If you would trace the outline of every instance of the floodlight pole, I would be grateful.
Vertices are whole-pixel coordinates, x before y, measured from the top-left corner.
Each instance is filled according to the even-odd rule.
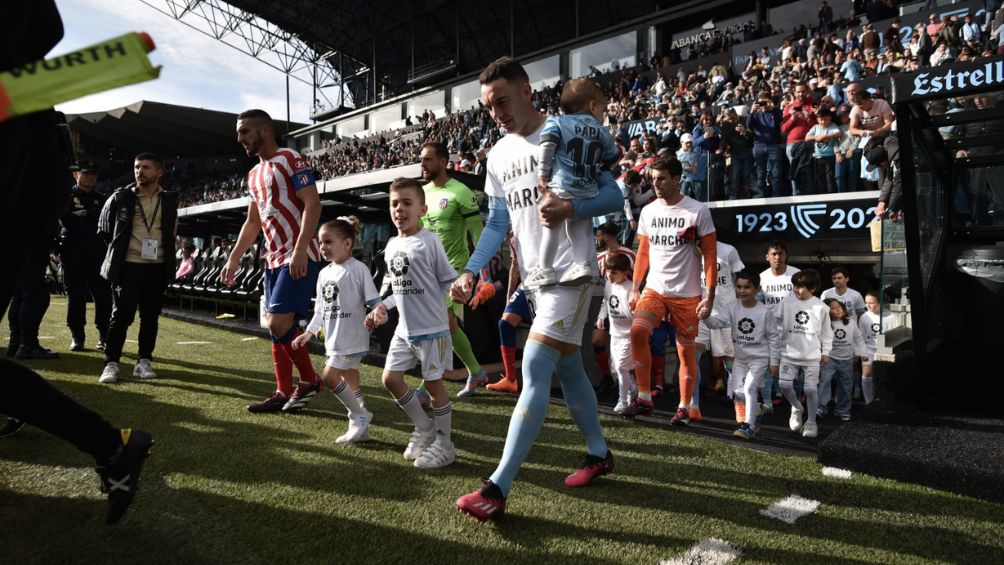
[[[287,71],[286,76],[286,134],[288,135],[290,131],[290,122],[291,124],[290,115],[290,83],[289,74]]]

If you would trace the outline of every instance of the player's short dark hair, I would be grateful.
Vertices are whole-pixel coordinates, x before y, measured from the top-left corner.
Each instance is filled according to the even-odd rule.
[[[760,277],[759,273],[755,271],[748,268],[743,268],[735,277],[737,281],[741,279],[749,281],[751,285],[755,288],[760,286]]]
[[[566,114],[570,114],[582,111],[588,109],[588,103],[594,100],[601,102],[605,100],[605,95],[601,87],[593,81],[584,77],[579,77],[568,81],[562,90],[560,101],[560,108]]]
[[[263,110],[259,109],[250,109],[240,113],[238,116],[238,120],[254,119],[266,121],[270,126],[272,122],[271,116]]]
[[[819,273],[814,269],[805,269],[793,275],[791,280],[794,287],[803,287],[814,293],[820,289],[821,281]]]
[[[430,141],[432,140],[422,143],[420,150],[423,150],[428,147],[432,148],[436,156],[443,159],[449,159],[449,152],[446,146],[442,143],[438,141]]]
[[[631,262],[627,255],[615,252],[607,255],[605,262],[605,267],[607,271],[617,271],[628,272],[631,268]]]
[[[831,277],[840,274],[849,279],[850,277],[849,273],[846,268],[838,266],[831,270]]]
[[[357,239],[361,231],[362,224],[359,218],[354,215],[349,215],[336,218],[325,223],[321,227],[321,229],[328,229],[336,231],[341,238],[345,239],[351,239],[354,243]]]
[[[149,152],[142,152],[135,157],[134,161],[151,161],[155,163],[158,169],[163,170],[163,163],[161,158],[157,155],[153,153]]]
[[[490,63],[482,72],[479,77],[479,81],[481,85],[488,84],[499,79],[504,79],[510,82],[523,83],[529,83],[529,78],[523,66],[510,57],[503,56]]]
[[[425,205],[425,192],[421,184],[416,179],[402,177],[398,177],[390,184],[389,191],[392,193],[410,189],[414,189],[417,195],[416,198],[420,205]]]
[[[771,250],[776,250],[785,252],[787,255],[787,249],[786,245],[783,241],[779,240],[771,240],[767,245],[765,249],[765,254],[769,254]]]
[[[876,300],[881,302],[881,298],[879,292],[875,290],[869,290],[863,295],[866,297],[871,296],[875,298]]]
[[[609,221],[602,224],[596,228],[596,231],[616,238],[620,234],[620,229],[616,222]]]
[[[624,180],[625,184],[633,185],[641,182],[642,178],[641,174],[637,170],[629,169],[624,176]]]
[[[682,176],[682,164],[674,157],[663,157],[656,160],[649,166],[650,170],[657,170],[667,172],[672,178],[678,178]]]

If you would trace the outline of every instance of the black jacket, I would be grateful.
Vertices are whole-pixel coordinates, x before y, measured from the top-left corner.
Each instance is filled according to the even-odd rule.
[[[71,190],[71,202],[69,208],[60,218],[61,231],[60,236],[64,246],[101,244],[97,229],[98,221],[106,199],[104,196],[93,190],[88,193],[75,185]]]
[[[101,268],[101,276],[112,282],[117,282],[126,257],[131,236],[136,203],[135,184],[130,184],[115,191],[104,204],[98,224],[98,233],[109,246]],[[165,281],[172,281],[174,276],[176,247],[175,242],[177,223],[178,197],[176,192],[163,190],[159,214],[163,239],[161,243]]]

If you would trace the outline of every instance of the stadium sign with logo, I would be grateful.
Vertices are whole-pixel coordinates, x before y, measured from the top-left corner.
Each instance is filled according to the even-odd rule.
[[[948,64],[930,68],[918,72],[895,75],[893,79],[893,103],[899,103],[922,98],[935,98],[960,96],[978,90],[984,90],[988,87],[999,86],[1004,87],[1004,57],[992,57],[973,62]]]
[[[753,14],[749,13],[717,22],[710,20],[698,28],[674,34],[670,48],[675,49],[691,46],[698,45],[709,39],[720,37],[724,35],[735,36],[755,27]]]
[[[710,205],[714,222],[723,241],[768,241],[779,239],[790,241],[820,239],[869,238],[869,226],[875,219],[876,198],[858,198],[849,200],[799,201],[789,198],[788,202],[772,204],[732,206],[716,206],[716,202]]]

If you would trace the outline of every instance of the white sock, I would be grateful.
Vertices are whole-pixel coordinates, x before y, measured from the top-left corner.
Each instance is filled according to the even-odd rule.
[[[803,407],[794,391],[794,382],[789,380],[780,380],[780,388],[785,399],[787,399],[794,409],[803,410]],[[817,402],[818,404],[818,397]]]
[[[356,415],[361,414],[363,410],[355,394],[343,379],[336,387],[332,389],[332,392],[340,402],[344,405],[351,415]]]
[[[632,387],[632,382],[629,370],[623,369],[618,367],[614,369],[618,380],[619,390],[619,401],[627,403],[629,400],[630,394]]]
[[[452,404],[448,402],[447,404],[441,407],[433,407],[433,414],[434,424],[437,431],[437,435],[441,436],[446,443],[451,442],[452,412]]]
[[[818,389],[812,386],[806,386],[804,391],[806,398],[806,403],[807,419],[808,423],[816,424],[817,411],[819,402],[818,397]]]
[[[746,407],[746,423],[751,426],[755,426],[756,419],[760,412],[761,408],[757,398],[760,387],[755,385],[756,381],[750,376],[749,378],[751,382],[750,386],[745,386],[742,393],[744,395]],[[771,402],[768,398],[767,402]],[[739,394],[738,389],[736,394]]]
[[[862,376],[861,384],[862,392],[864,399],[866,404],[870,404],[874,399],[874,382],[873,377]]]
[[[418,429],[425,430],[432,428],[433,424],[432,420],[425,412],[413,389],[409,388],[405,394],[396,401],[400,408],[405,411]]]

